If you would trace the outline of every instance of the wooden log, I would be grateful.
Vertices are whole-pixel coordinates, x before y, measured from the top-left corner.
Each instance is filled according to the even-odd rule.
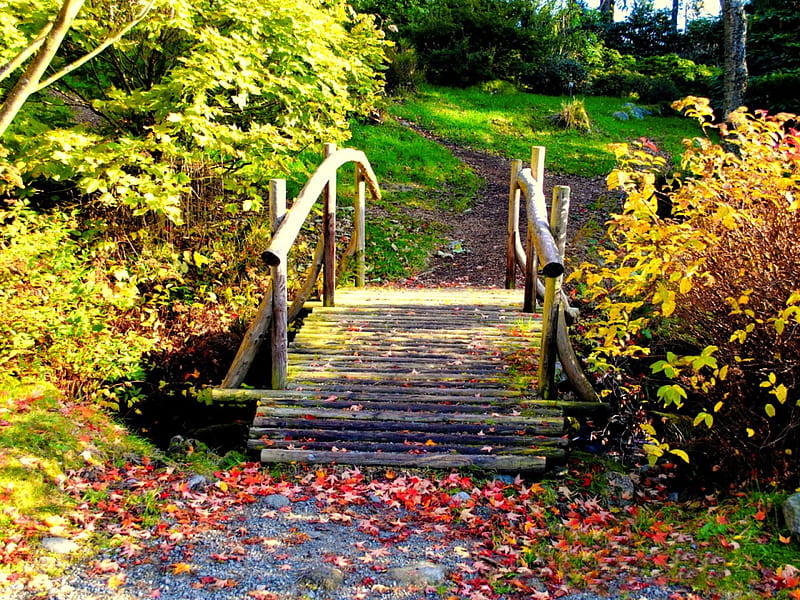
[[[353,149],[340,149],[324,161],[306,183],[298,195],[282,225],[273,237],[269,247],[263,254],[263,258],[268,265],[272,265],[285,259],[299,232],[304,224],[311,209],[324,190],[331,175],[341,166],[349,162],[357,163],[374,198],[380,199],[380,193],[375,175],[364,153]]]
[[[566,316],[564,313],[564,305],[559,306],[560,313],[558,323],[557,337],[556,342],[558,355],[567,377],[575,392],[582,401],[599,403],[600,400],[590,381],[587,378],[579,362],[569,337],[566,322]]]
[[[565,443],[561,440],[541,440],[526,448],[493,446],[490,454],[485,445],[448,444],[435,447],[386,442],[321,442],[282,440],[270,440],[249,440],[247,446],[249,450],[275,449],[300,450],[313,451],[401,453],[449,454],[454,453],[469,455],[484,455],[501,456],[514,455],[523,456],[530,455],[544,457],[557,460],[565,457]]]
[[[516,268],[517,262],[516,253],[516,245],[520,235],[519,230],[520,202],[521,192],[517,180],[519,171],[522,169],[522,160],[516,159],[511,162],[511,175],[508,208],[507,231],[506,266],[505,285],[506,289],[514,289],[516,285]]]
[[[335,302],[336,274],[336,216],[337,194],[337,171],[332,171],[323,192],[323,237],[324,241],[323,264],[323,305],[327,307],[334,306]],[[324,147],[324,156],[326,160],[336,152],[336,145],[328,142]]]
[[[366,242],[366,183],[360,170],[357,166],[355,178],[356,186],[356,197],[354,221],[354,234],[356,241],[356,250],[355,254],[356,262],[356,286],[360,288],[366,286],[366,254],[365,250]]]
[[[534,425],[514,424],[501,425],[484,423],[467,423],[452,417],[451,421],[433,420],[423,420],[427,415],[401,412],[396,414],[406,420],[378,419],[373,422],[347,418],[350,411],[331,411],[340,417],[327,419],[312,417],[312,411],[306,411],[305,417],[286,417],[270,414],[257,418],[253,425],[253,433],[260,428],[275,429],[282,432],[291,431],[307,431],[310,426],[316,431],[329,431],[331,435],[344,437],[352,433],[365,431],[378,436],[382,432],[400,432],[406,435],[410,432],[421,432],[422,436],[446,434],[473,435],[481,438],[495,436],[560,436],[564,430],[564,419],[542,419]]]
[[[285,389],[287,381],[288,361],[288,307],[287,284],[287,264],[283,262],[270,267],[273,286],[273,309],[271,345],[272,361],[271,385],[272,389]],[[270,207],[272,234],[276,231],[286,216],[286,182],[282,179],[275,179],[270,182]]]
[[[254,319],[250,324],[245,334],[235,357],[220,387],[225,389],[238,388],[243,382],[251,368],[255,358],[264,340],[268,337],[273,313],[272,307],[273,299],[273,282],[270,281],[264,297]]]
[[[343,442],[348,441],[374,441],[404,443],[416,443],[433,446],[443,444],[463,443],[468,436],[463,433],[441,433],[434,431],[422,431],[416,430],[398,431],[379,429],[375,429],[368,431],[360,431],[352,429],[338,430],[305,428],[261,427],[252,427],[249,434],[251,439],[287,439],[296,440],[307,439],[315,441]],[[529,445],[531,440],[529,436],[523,435],[487,435],[480,436],[480,443],[484,445],[502,445],[508,447]]]
[[[513,430],[528,429],[532,431],[531,435],[538,435],[554,433],[560,435],[563,428],[563,420],[541,416],[531,417],[519,415],[489,414],[477,414],[447,415],[436,412],[413,412],[399,409],[397,405],[387,402],[382,410],[345,410],[330,408],[283,407],[279,406],[267,407],[257,412],[257,420],[261,422],[272,419],[285,421],[296,420],[311,420],[310,427],[324,427],[323,422],[333,426],[340,426],[343,419],[351,422],[348,427],[360,427],[357,423],[367,421],[366,428],[373,426],[377,428],[388,426],[384,422],[392,422],[402,424],[402,428],[408,428],[410,424],[445,424],[465,427],[464,431],[489,432],[493,427],[497,430]]]
[[[546,277],[556,277],[564,273],[564,268],[562,260],[549,227],[546,206],[543,193],[539,190],[538,184],[532,177],[530,169],[523,169],[518,176],[522,188],[526,193],[527,201],[527,215],[529,226],[533,231],[533,238],[538,257],[542,265],[542,274]]]
[[[289,323],[294,322],[299,316],[305,307],[309,297],[316,288],[316,284],[322,269],[323,256],[324,250],[324,242],[321,238],[317,244],[307,278],[296,295],[288,312],[287,319]]]
[[[556,397],[555,379],[556,345],[556,335],[558,324],[558,304],[556,298],[558,283],[558,277],[548,277],[545,284],[546,288],[543,310],[543,321],[538,370],[537,374],[539,394],[543,399],[552,399]]]
[[[268,448],[261,451],[260,458],[263,463],[278,463],[345,464],[359,466],[379,465],[384,466],[404,466],[424,468],[456,468],[475,467],[500,471],[543,473],[546,467],[546,459],[541,456],[527,456],[511,455],[505,456],[442,454],[418,454],[379,452],[338,452],[291,450],[272,450]]]

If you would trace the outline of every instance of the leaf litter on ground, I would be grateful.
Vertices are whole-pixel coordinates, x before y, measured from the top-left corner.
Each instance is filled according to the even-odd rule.
[[[296,466],[276,474],[255,463],[218,472],[212,480],[146,459],[122,465],[93,464],[69,473],[62,485],[76,503],[70,512],[34,534],[57,534],[80,544],[100,541],[104,549],[60,575],[47,576],[46,570],[6,573],[4,583],[12,598],[49,598],[67,600],[82,598],[393,598],[500,599],[558,598],[578,594],[624,594],[631,598],[711,599],[728,597],[718,588],[736,562],[748,561],[736,551],[745,542],[766,543],[774,534],[768,516],[775,507],[755,505],[749,513],[731,505],[718,505],[712,497],[680,503],[668,500],[668,470],[648,470],[639,475],[634,496],[626,498],[602,490],[603,471],[574,463],[563,478],[541,482],[508,477],[485,479],[458,472],[440,473],[330,467]],[[746,567],[748,592],[737,597],[799,597],[800,577],[791,563],[773,569],[754,561]],[[398,583],[394,569],[407,565],[440,567],[444,578]],[[7,543],[1,558],[8,565],[16,560]],[[331,576],[340,578],[330,590],[325,587]]]

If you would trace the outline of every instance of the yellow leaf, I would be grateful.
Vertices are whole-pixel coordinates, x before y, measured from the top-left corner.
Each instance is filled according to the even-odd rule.
[[[719,412],[723,406],[725,404],[721,401],[718,401],[714,407],[714,412]]]
[[[747,428],[746,430],[747,434],[748,437],[752,437],[755,435],[755,431],[751,428]]]
[[[680,458],[686,462],[686,464],[690,462],[688,454],[684,451],[679,449],[671,449],[670,453]]]
[[[788,390],[784,384],[779,384],[772,392],[776,397],[781,404],[785,403],[787,398]]]
[[[106,583],[110,589],[115,590],[122,586],[126,581],[127,575],[123,573],[118,574],[112,574],[109,578]]]
[[[676,306],[675,299],[675,293],[669,289],[666,293],[663,301],[661,310],[664,317],[669,317],[674,311]]]
[[[691,279],[687,277],[683,277],[680,282],[679,289],[681,294],[685,294],[689,292],[692,288],[692,284]]]
[[[192,566],[189,564],[184,562],[175,563],[170,565],[170,569],[172,570],[173,575],[176,575],[184,573],[190,573],[192,570]]]
[[[228,485],[226,482],[222,481],[218,481],[217,480],[216,485],[220,490],[224,492],[228,491]]]
[[[767,415],[767,416],[771,418],[775,416],[776,412],[775,407],[770,403],[769,403],[765,405],[765,411]]]

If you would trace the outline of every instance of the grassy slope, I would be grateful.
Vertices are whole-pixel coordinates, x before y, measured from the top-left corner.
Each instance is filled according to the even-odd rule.
[[[589,134],[554,127],[547,117],[559,112],[566,98],[521,93],[488,94],[475,88],[461,89],[426,87],[419,94],[393,106],[391,111],[395,116],[413,121],[452,141],[512,158],[528,159],[531,146],[545,146],[547,150],[547,167],[553,171],[571,175],[590,176],[606,175],[614,167],[614,157],[607,144],[631,141],[644,137],[653,141],[674,157],[682,153],[682,141],[703,134],[695,121],[675,115],[620,121],[613,117],[613,113],[620,110],[624,101],[615,98],[601,97],[585,97],[585,105],[593,127]]]

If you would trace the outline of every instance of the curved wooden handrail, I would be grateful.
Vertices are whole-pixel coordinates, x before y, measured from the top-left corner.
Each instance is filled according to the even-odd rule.
[[[272,266],[277,266],[288,254],[311,211],[340,167],[350,162],[356,163],[370,190],[374,199],[380,199],[381,195],[377,179],[365,154],[361,151],[353,149],[341,149],[334,152],[323,161],[301,190],[292,207],[287,213],[286,217],[275,232],[268,248],[262,255],[266,263]]]
[[[320,272],[324,272],[323,301],[328,307],[333,305],[336,276],[335,241],[336,237],[336,180],[338,169],[349,163],[356,164],[356,208],[353,238],[343,256],[355,254],[358,262],[356,282],[360,287],[365,284],[364,249],[365,194],[368,186],[373,199],[380,199],[381,195],[376,176],[365,154],[355,149],[338,149],[332,144],[325,144],[325,158],[300,191],[291,208],[286,211],[285,184],[284,180],[272,180],[270,187],[270,209],[273,229],[272,238],[262,257],[271,268],[270,284],[264,299],[248,329],[229,370],[220,387],[235,388],[241,385],[250,370],[264,340],[271,337],[272,365],[271,381],[273,389],[282,389],[286,386],[288,337],[286,325],[300,314],[318,279]],[[290,308],[287,299],[287,256],[320,196],[325,200],[323,231],[307,278]]]
[[[560,358],[564,371],[578,396],[584,401],[598,401],[597,394],[583,372],[569,339],[567,327],[567,317],[576,321],[579,311],[570,307],[561,285],[564,269],[563,260],[566,244],[566,230],[569,208],[569,187],[556,186],[553,192],[553,203],[548,217],[543,188],[545,148],[533,147],[530,169],[523,169],[521,160],[512,160],[512,169],[509,208],[506,271],[506,287],[514,288],[516,278],[516,266],[520,266],[525,274],[525,297],[523,311],[534,312],[537,297],[543,298],[543,323],[538,375],[539,394],[545,399],[556,398],[555,369],[556,357]],[[527,248],[523,248],[519,233],[520,194],[524,195],[526,201],[527,231]],[[540,263],[544,283],[540,282],[537,271]]]

